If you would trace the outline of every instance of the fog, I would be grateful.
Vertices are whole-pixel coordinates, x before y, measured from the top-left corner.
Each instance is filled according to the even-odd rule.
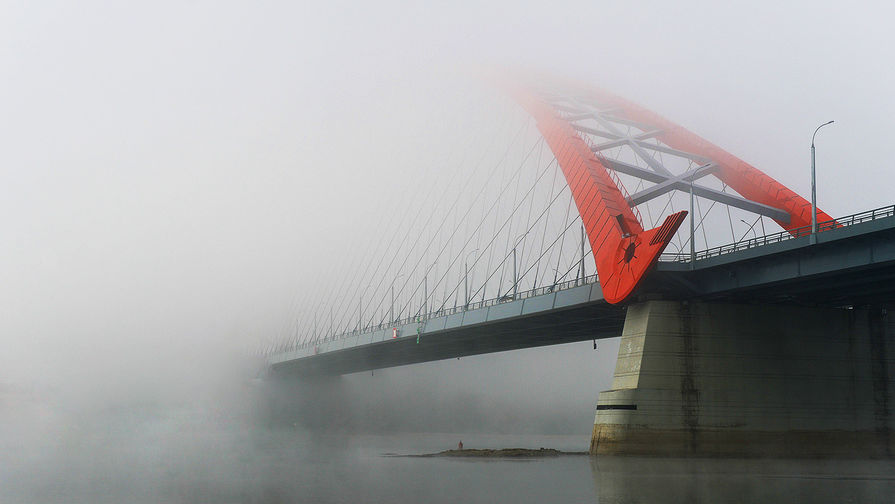
[[[242,437],[258,429],[285,428],[269,419],[256,351],[310,324],[318,291],[332,294],[369,262],[386,254],[402,217],[427,210],[414,196],[449,185],[467,146],[478,146],[509,103],[481,107],[495,92],[474,82],[481,68],[542,70],[601,86],[668,117],[771,175],[802,195],[809,194],[809,138],[817,124],[835,119],[818,137],[818,202],[833,217],[892,204],[890,121],[895,112],[892,7],[883,4],[818,2],[515,2],[431,4],[332,2],[5,2],[0,3],[0,397],[0,481],[19,481],[0,501],[65,501],[63,490],[98,488],[95,495],[127,495],[127,488],[143,488],[142,498],[159,497],[153,486],[173,472],[199,471],[199,481],[256,481],[231,460],[263,454],[266,445]],[[597,393],[610,385],[618,340],[532,349],[358,374],[341,378],[334,403],[315,412],[326,432],[420,432],[589,435]],[[195,502],[183,485],[176,486],[179,499]],[[229,461],[218,468],[202,465],[214,457]],[[335,316],[353,317],[350,305]]]

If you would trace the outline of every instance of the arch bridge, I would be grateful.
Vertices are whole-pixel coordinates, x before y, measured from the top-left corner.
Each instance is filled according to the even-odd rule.
[[[422,299],[417,308],[395,311],[395,270],[389,262],[380,278],[391,278],[389,309],[368,318],[359,299],[357,325],[320,331],[315,317],[313,330],[267,348],[271,376],[286,380],[347,373],[522,348],[622,336],[612,390],[600,393],[591,449],[593,453],[789,454],[892,453],[892,407],[895,403],[895,323],[887,310],[895,306],[895,205],[835,219],[764,172],[688,130],[632,102],[592,86],[550,78],[503,77],[498,85],[531,117],[538,132],[539,152],[564,180],[563,190],[577,211],[577,220],[561,219],[557,240],[547,240],[555,184],[546,194],[547,209],[532,223],[533,195],[522,237],[511,238],[514,215],[525,213],[525,199],[547,185],[545,176],[537,177],[525,197],[512,199],[511,214],[490,238],[481,224],[492,216],[485,203],[473,198],[469,208],[483,207],[480,223],[458,204],[450,206],[474,232],[427,268],[409,271],[400,289],[423,277],[406,299]],[[702,207],[726,209],[733,241],[697,250],[698,234],[708,246],[708,225]],[[506,242],[497,266],[479,264],[482,254],[473,244]],[[561,238],[582,250],[578,262],[561,263],[568,251],[559,250],[556,268],[546,265]],[[519,266],[518,255],[527,253],[523,241],[541,230],[542,238],[528,248],[528,256],[539,258]],[[745,217],[746,233],[737,238],[730,209]],[[469,288],[469,257],[482,285]],[[430,276],[445,293],[439,303],[429,285]],[[581,232],[578,243],[565,237],[577,221]],[[585,264],[592,264],[596,273],[588,275]],[[458,236],[459,225],[445,235]],[[522,285],[530,270],[535,278]],[[442,263],[441,277],[433,269]]]

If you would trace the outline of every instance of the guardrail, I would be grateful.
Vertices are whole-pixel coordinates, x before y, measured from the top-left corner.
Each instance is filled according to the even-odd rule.
[[[743,240],[734,243],[711,248],[695,253],[695,259],[699,260],[724,255],[730,253],[807,236],[811,234],[811,226],[804,226],[791,230],[779,232]],[[849,226],[895,215],[895,204],[871,210],[816,224],[818,233]],[[670,262],[687,263],[691,261],[691,256],[687,253],[663,253],[659,260],[663,262]]]
[[[414,323],[422,323],[430,319],[478,309],[555,292],[598,282],[597,274],[582,278],[575,279],[516,293],[501,296],[450,308],[446,308],[415,316],[368,326],[350,331],[324,337],[318,340],[294,344],[283,344],[260,352],[266,355],[311,347],[326,342]],[[811,227],[805,226],[787,231],[782,231],[696,252],[695,260],[705,259],[810,235]],[[895,216],[895,204],[816,224],[818,233],[888,217]],[[691,261],[690,253],[663,253],[658,260],[665,262],[687,263]]]
[[[407,317],[398,320],[372,325],[346,332],[324,337],[318,340],[304,342],[297,344],[287,344],[269,349],[261,354],[266,355],[311,347],[323,343],[361,334],[366,334],[377,331],[414,323],[423,323],[430,319],[483,308],[573,288],[598,282],[597,274],[579,278],[524,291],[515,294],[510,293],[501,296],[450,308],[446,308],[415,316]]]

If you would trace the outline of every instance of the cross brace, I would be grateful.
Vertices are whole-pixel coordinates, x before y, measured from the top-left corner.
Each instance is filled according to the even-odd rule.
[[[627,198],[628,204],[633,207],[646,202],[674,190],[689,191],[692,185],[694,195],[732,206],[785,223],[790,223],[790,214],[786,211],[718,190],[695,184],[693,182],[718,170],[719,166],[707,157],[683,151],[661,144],[643,141],[663,134],[663,130],[654,128],[639,122],[608,115],[606,110],[599,110],[572,99],[572,105],[554,106],[569,114],[565,118],[578,131],[607,139],[608,141],[592,146],[591,149],[604,165],[620,172],[654,183],[655,185],[638,192]],[[673,175],[659,160],[645,152],[648,150],[665,153],[702,164],[680,175]],[[649,170],[624,162],[610,159],[599,154],[604,150],[624,146],[628,146],[649,166]],[[638,134],[624,134],[615,124],[637,127],[643,131]],[[604,130],[573,123],[585,119],[592,119],[598,122]]]
[[[696,180],[712,173],[718,167],[712,163],[703,165],[678,176],[668,176],[627,163],[600,156],[600,160],[604,165],[621,173],[643,179],[656,185],[634,194],[628,198],[629,205],[634,206],[659,196],[673,190],[689,191],[691,183]],[[696,184],[692,184],[694,195],[715,201],[771,218],[783,222],[789,222],[790,218],[789,214],[782,210],[746,199],[739,196]]]

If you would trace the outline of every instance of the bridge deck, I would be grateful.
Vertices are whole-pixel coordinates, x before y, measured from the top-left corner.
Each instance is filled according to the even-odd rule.
[[[749,241],[752,246],[730,245],[731,253],[707,253],[692,264],[681,262],[660,263],[645,289],[655,292],[665,292],[672,297],[758,302],[788,302],[836,306],[887,302],[895,299],[895,206],[837,220],[840,224],[817,234],[815,244],[809,234],[780,240],[760,237]],[[872,218],[859,218],[850,222],[845,220],[866,215]]]
[[[384,328],[273,355],[270,359],[273,373],[304,374],[324,373],[340,374],[421,362],[532,347],[619,336],[624,320],[624,308],[605,303],[598,283],[588,283],[579,286],[475,309],[397,325],[397,338],[392,328]]]
[[[895,207],[887,207],[884,212],[874,211],[871,218],[838,220],[816,236],[816,242],[807,234],[793,238],[771,235],[700,253],[692,263],[680,256],[672,257],[673,261],[660,263],[641,290],[641,297],[655,297],[820,304],[837,306],[895,301]],[[442,359],[616,336],[620,336],[626,308],[606,303],[596,279],[591,277],[585,282],[573,282],[522,293],[514,299],[497,299],[423,317],[416,321],[403,321],[395,326],[398,336],[394,337],[393,326],[384,326],[269,356],[272,374],[341,374]]]

